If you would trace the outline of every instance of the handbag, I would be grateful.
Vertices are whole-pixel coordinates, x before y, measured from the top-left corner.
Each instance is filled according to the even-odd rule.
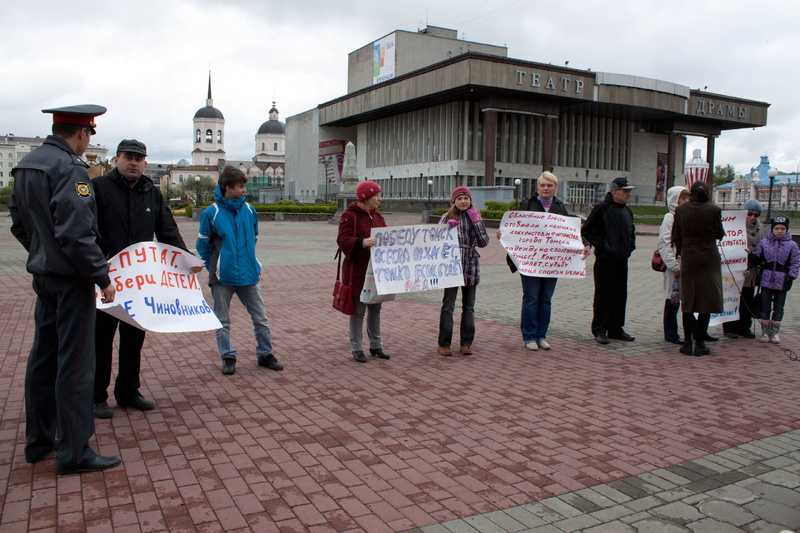
[[[366,272],[364,284],[360,297],[360,302],[367,304],[376,304],[395,300],[395,294],[384,294],[382,295],[378,293],[371,258]]]
[[[352,277],[352,269],[350,279],[346,284],[340,279],[341,265],[341,249],[337,251],[336,258],[338,256],[337,275],[333,291],[333,300],[332,307],[346,315],[351,315],[355,313],[355,308],[351,285]]]
[[[668,269],[662,258],[660,252],[656,249],[653,253],[651,260],[651,266],[652,270],[659,272],[664,272]]]

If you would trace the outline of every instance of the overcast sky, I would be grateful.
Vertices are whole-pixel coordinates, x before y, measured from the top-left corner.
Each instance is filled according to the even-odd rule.
[[[6,5],[0,49],[4,71],[0,102],[0,134],[32,136],[49,134],[50,117],[39,112],[42,108],[94,102],[110,109],[98,122],[98,134],[93,140],[113,151],[120,139],[134,137],[148,144],[149,161],[172,163],[191,156],[193,114],[205,104],[208,71],[211,67],[214,104],[225,116],[226,148],[228,159],[251,159],[255,152],[254,135],[267,117],[274,96],[282,120],[346,93],[347,54],[397,29],[415,32],[427,24],[458,30],[458,38],[508,47],[508,57],[577,68],[642,76],[771,104],[766,128],[725,132],[717,139],[716,164],[731,164],[742,174],[758,164],[761,155],[768,155],[774,168],[793,174],[800,164],[800,107],[797,103],[800,80],[800,3],[795,0],[702,0],[560,0],[433,0],[429,1],[303,0],[150,0],[97,2],[75,10],[80,4],[58,0],[42,0]],[[704,139],[691,138],[687,158],[694,147],[705,149]]]

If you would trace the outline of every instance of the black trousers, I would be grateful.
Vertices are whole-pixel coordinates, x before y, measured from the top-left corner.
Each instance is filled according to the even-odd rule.
[[[113,339],[119,326],[119,364],[118,373],[115,383],[114,396],[118,403],[129,403],[139,394],[140,380],[141,352],[145,337],[145,331],[121,321],[107,313],[97,310],[97,322],[95,338],[96,352],[96,368],[94,394],[94,403],[105,402],[108,398],[107,389],[110,383],[111,375],[113,348]]]
[[[605,333],[617,334],[624,328],[627,298],[628,260],[613,260],[596,258],[593,271],[595,287],[593,307],[592,334]]]
[[[96,455],[87,442],[95,430],[92,398],[95,367],[94,351],[95,303],[95,285],[84,279],[34,274],[33,288],[37,295],[34,317],[36,330],[27,365],[25,382],[26,424],[26,439],[25,454],[27,460],[39,460],[52,450],[58,434],[56,461],[58,467],[69,469],[78,467],[92,461]]]
[[[692,312],[682,312],[682,318],[686,343],[692,339],[696,341],[705,339],[710,321],[710,313],[698,313],[697,319]]]

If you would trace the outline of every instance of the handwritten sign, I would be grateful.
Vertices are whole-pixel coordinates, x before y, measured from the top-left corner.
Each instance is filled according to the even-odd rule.
[[[734,320],[738,321],[741,291],[744,281],[744,273],[747,269],[747,254],[745,250],[747,243],[745,211],[722,211],[722,220],[725,236],[718,244],[718,249],[720,253],[724,309],[722,313],[711,314],[710,325],[715,325]]]
[[[101,302],[102,292],[96,288],[97,308],[140,329],[158,332],[186,332],[219,329],[221,325],[210,306],[206,302],[196,276],[190,269],[195,266],[203,266],[203,262],[189,253],[176,247],[156,242],[140,242],[123,249],[109,261],[109,275],[116,291],[115,302],[108,304]]]
[[[500,241],[521,274],[536,277],[585,278],[585,261],[582,256],[584,246],[581,239],[580,228],[580,220],[576,217],[570,217],[544,212],[518,211],[509,211],[504,214],[500,226],[501,234]]]
[[[438,289],[463,286],[464,282],[457,229],[444,225],[414,225],[412,226],[395,226],[388,228],[372,228],[371,234],[376,240],[376,245],[370,249],[378,294],[388,294]]]

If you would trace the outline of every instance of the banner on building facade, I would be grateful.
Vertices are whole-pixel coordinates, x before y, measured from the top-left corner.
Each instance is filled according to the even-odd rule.
[[[457,228],[452,228],[448,225],[421,225],[372,228],[370,235],[376,239],[376,245],[370,248],[372,263],[378,295],[439,289],[464,286],[464,282]]]
[[[373,46],[374,53],[373,64],[373,85],[395,78],[395,42],[396,38],[394,33],[393,33],[375,42]]]
[[[741,295],[741,291],[744,281],[744,274],[747,269],[747,239],[745,223],[746,211],[734,210],[722,211],[722,220],[725,236],[718,244],[721,262],[721,271],[724,309],[722,313],[711,314],[710,325],[715,325],[734,320],[738,320]]]
[[[520,211],[509,211],[504,214],[500,224],[501,237],[500,242],[521,274],[537,277],[585,278],[585,261],[582,256],[584,247],[581,237],[580,218],[570,217],[544,212]]]
[[[191,272],[192,267],[204,266],[203,261],[189,253],[176,247],[156,242],[141,242],[127,247],[109,260],[111,282],[116,290],[115,301],[109,304],[103,303],[100,289],[96,288],[97,308],[137,328],[157,332],[185,332],[215,330],[221,328],[221,324],[205,300],[196,275]]]

